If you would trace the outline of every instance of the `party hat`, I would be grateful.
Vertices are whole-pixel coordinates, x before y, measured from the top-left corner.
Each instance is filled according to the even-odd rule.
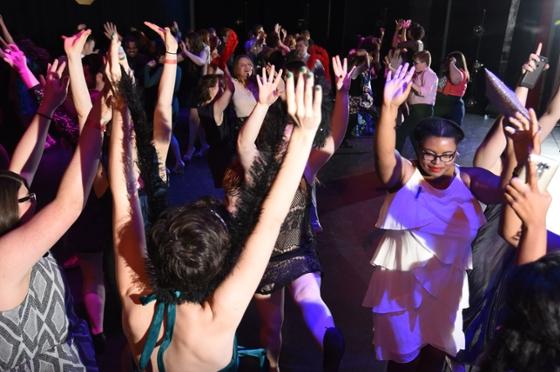
[[[500,113],[508,117],[513,117],[517,111],[529,119],[529,115],[528,111],[509,87],[494,74],[486,68],[484,69],[486,76],[486,95],[492,105],[496,107]]]

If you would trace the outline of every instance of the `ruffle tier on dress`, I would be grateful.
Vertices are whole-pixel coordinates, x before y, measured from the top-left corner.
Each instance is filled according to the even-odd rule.
[[[462,328],[462,309],[467,308],[469,303],[466,270],[472,268],[470,244],[484,220],[480,205],[462,181],[457,167],[456,176],[445,190],[436,189],[426,182],[417,169],[403,188],[387,196],[375,226],[386,231],[371,261],[375,268],[363,304],[371,308],[374,315],[374,342],[378,359],[405,363],[415,359],[422,347],[429,344],[451,355],[455,355],[465,344]]]

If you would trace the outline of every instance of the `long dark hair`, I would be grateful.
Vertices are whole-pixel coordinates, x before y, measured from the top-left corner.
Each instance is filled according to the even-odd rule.
[[[1,236],[18,226],[20,221],[18,200],[18,191],[22,184],[27,187],[27,183],[25,179],[18,174],[7,170],[0,170],[0,236]]]
[[[492,344],[487,351],[481,365],[483,371],[560,371],[560,252],[556,252],[547,255],[534,262],[520,266],[508,277],[509,281],[506,296],[506,314],[505,319]]]
[[[195,98],[196,106],[200,106],[209,100],[210,96],[209,89],[219,83],[219,80],[222,78],[221,75],[213,74],[208,74],[203,76],[202,76],[198,83],[195,94]]]

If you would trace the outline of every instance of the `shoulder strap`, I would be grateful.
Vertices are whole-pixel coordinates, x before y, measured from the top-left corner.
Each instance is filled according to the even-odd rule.
[[[166,326],[163,340],[158,351],[157,359],[158,365],[158,370],[161,372],[165,372],[165,367],[163,361],[163,355],[171,343],[176,315],[176,303],[167,303],[158,301],[155,294],[141,297],[142,304],[145,305],[155,300],[156,302],[154,316],[150,325],[142,353],[140,358],[139,365],[140,370],[146,369],[150,361],[151,356],[157,342],[159,333],[163,322],[164,314],[166,317]],[[175,294],[178,298],[180,296],[180,292],[176,291]]]

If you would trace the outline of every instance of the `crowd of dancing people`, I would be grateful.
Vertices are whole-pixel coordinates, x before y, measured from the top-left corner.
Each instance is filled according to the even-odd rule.
[[[48,370],[97,371],[105,348],[105,307],[111,290],[119,299],[110,305],[121,312],[128,370],[189,371],[236,371],[241,360],[236,331],[252,300],[258,313],[264,370],[280,371],[286,291],[300,310],[305,324],[322,352],[324,371],[338,371],[345,353],[345,339],[321,293],[322,269],[314,237],[321,232],[315,192],[319,172],[340,147],[351,147],[351,137],[371,135],[376,176],[387,192],[374,227],[384,231],[372,259],[372,276],[362,304],[372,310],[373,359],[388,361],[388,371],[460,371],[475,365],[485,371],[560,371],[560,268],[560,240],[547,230],[546,215],[552,197],[538,185],[538,172],[533,158],[560,118],[560,91],[554,94],[545,113],[538,118],[535,111],[498,117],[477,151],[472,168],[457,165],[458,145],[463,138],[464,96],[471,78],[463,52],[450,52],[435,69],[422,25],[408,20],[396,20],[393,38],[385,41],[385,28],[360,38],[344,59],[333,55],[313,40],[309,31],[290,33],[277,23],[268,34],[260,24],[242,41],[233,29],[206,29],[183,34],[176,23],[164,27],[148,22],[125,31],[105,22],[103,35],[94,35],[86,25],[78,25],[74,35],[61,37],[65,55],[51,59],[49,52],[25,37],[14,39],[0,16],[3,95],[14,105],[1,115],[0,180],[0,370],[33,371]],[[185,172],[195,156],[206,157],[214,187],[224,189],[224,199],[203,198],[187,205],[169,206],[167,196],[170,179]],[[81,271],[85,321],[77,315],[63,269],[76,261]],[[522,74],[535,70],[540,46],[520,69]],[[521,86],[514,91],[524,105],[529,90]],[[410,160],[403,150],[408,142],[413,149]],[[186,113],[187,125],[179,124],[181,113]]]

